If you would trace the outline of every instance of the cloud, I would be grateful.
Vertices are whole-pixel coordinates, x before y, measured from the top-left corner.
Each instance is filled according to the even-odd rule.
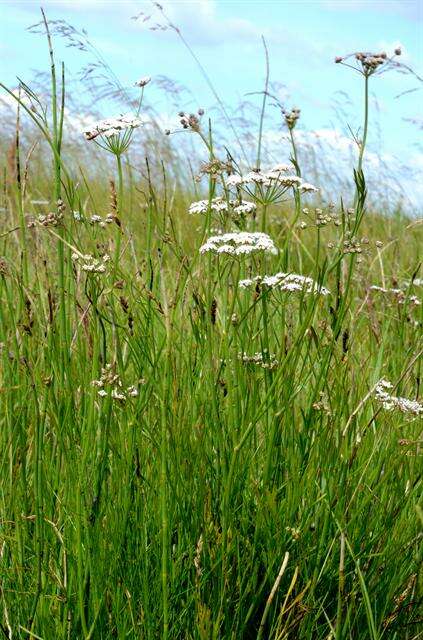
[[[360,11],[392,14],[401,16],[409,20],[423,20],[423,12],[421,0],[331,0],[322,0],[321,4],[323,8],[338,11]]]

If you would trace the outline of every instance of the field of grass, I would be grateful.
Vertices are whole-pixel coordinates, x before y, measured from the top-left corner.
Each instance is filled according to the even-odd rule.
[[[351,204],[328,203],[302,185],[295,147],[295,120],[286,119],[293,145],[289,170],[277,170],[264,184],[256,176],[238,186],[232,176],[249,171],[217,153],[207,116],[181,116],[186,129],[205,147],[209,159],[195,188],[206,201],[190,214],[190,197],[162,173],[147,171],[140,180],[127,161],[127,148],[136,142],[137,130],[126,128],[109,137],[92,132],[91,149],[101,140],[103,156],[117,162],[89,181],[70,169],[63,145],[61,74],[51,51],[52,99],[46,116],[28,87],[21,87],[18,134],[31,119],[46,142],[43,166],[31,161],[17,134],[3,163],[0,244],[0,440],[0,635],[11,639],[280,640],[416,640],[422,637],[422,405],[419,401],[422,370],[421,223],[400,212],[387,217],[368,208],[364,167],[368,104],[365,99],[364,136],[359,147]],[[245,199],[256,206],[255,213],[233,211]],[[243,232],[224,241],[206,244],[209,236]],[[365,96],[372,71],[363,66]],[[253,247],[258,232],[269,234]],[[277,280],[262,278],[282,272]]]

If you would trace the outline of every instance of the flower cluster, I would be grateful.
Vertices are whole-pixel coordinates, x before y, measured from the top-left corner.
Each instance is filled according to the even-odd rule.
[[[203,176],[207,176],[214,180],[219,176],[225,173],[231,174],[233,171],[233,167],[231,161],[223,161],[217,158],[214,158],[209,161],[202,164],[200,168],[199,175],[195,177],[195,181],[199,182]]]
[[[237,190],[244,189],[253,197],[257,200],[263,203],[274,203],[280,200],[285,193],[290,189],[297,189],[302,193],[318,192],[318,188],[311,184],[302,180],[299,176],[286,173],[291,169],[288,165],[279,164],[266,171],[258,169],[250,171],[244,175],[232,174],[228,177],[226,183],[228,187],[235,187]]]
[[[359,239],[353,236],[346,238],[343,243],[343,254],[363,254],[363,245],[368,245],[368,239],[366,238]],[[346,232],[346,236],[348,236],[350,232]]]
[[[312,278],[293,273],[286,273],[280,272],[273,275],[257,276],[253,278],[241,280],[238,285],[242,288],[247,288],[253,286],[257,288],[272,289],[276,289],[287,292],[296,292],[311,293],[315,295],[329,295],[330,291],[326,288],[316,283]]]
[[[233,213],[240,216],[256,213],[256,205],[252,202],[232,199],[228,201],[221,197],[218,197],[211,200],[201,200],[190,205],[188,212],[190,214],[206,214],[209,209],[213,212],[218,213]]]
[[[298,108],[294,108],[289,111],[284,110],[282,111],[285,121],[286,124],[289,130],[290,130],[294,129],[298,120],[300,116],[301,110]]]
[[[396,409],[404,413],[410,413],[417,416],[423,414],[423,405],[416,401],[402,397],[392,396],[388,391],[394,387],[390,382],[382,378],[377,384],[374,391],[375,398],[382,404],[383,408],[389,411],[392,411]]]
[[[100,379],[92,381],[92,386],[98,388],[98,395],[102,398],[109,396],[114,400],[122,402],[126,401],[129,397],[138,397],[138,389],[133,385],[124,388],[121,380],[119,376],[116,372],[115,365],[111,364],[107,364],[102,368]]]
[[[50,212],[45,215],[39,215],[37,219],[39,224],[45,227],[58,226],[61,222],[64,215],[60,212]]]
[[[146,86],[151,80],[151,78],[150,76],[146,76],[141,78],[133,84],[136,86],[142,88]]]
[[[89,254],[84,255],[77,253],[73,253],[72,258],[73,262],[79,264],[82,270],[86,272],[94,273],[98,273],[102,274],[106,272],[107,268],[106,264],[110,261],[110,257],[107,253],[101,257],[97,258]]]
[[[395,57],[400,56],[402,52],[400,47],[397,47],[394,51],[394,55],[390,57],[384,52],[378,53],[362,52],[358,52],[343,56],[339,56],[335,57],[335,63],[345,65],[351,67],[360,72],[364,75],[368,76],[372,75],[379,70],[380,67],[385,66],[393,66],[399,63],[395,63]]]
[[[105,119],[97,122],[88,130],[84,131],[84,135],[87,140],[92,140],[96,138],[100,135],[109,138],[118,134],[124,130],[132,130],[144,124],[141,119],[130,114],[122,115],[117,117]]]
[[[238,354],[238,359],[242,361],[243,364],[248,365],[253,365],[258,366],[264,369],[273,370],[279,365],[279,361],[272,354],[268,354],[266,349],[262,352],[258,352],[251,356],[244,352]]]
[[[210,252],[218,255],[223,254],[238,256],[246,255],[259,252],[269,253],[274,255],[278,253],[278,250],[274,244],[273,240],[266,234],[262,232],[239,232],[237,233],[226,233],[210,237],[205,244],[201,246],[199,251],[202,254]]]
[[[89,221],[91,225],[97,225],[102,228],[104,228],[109,224],[113,223],[115,221],[115,217],[113,214],[109,214],[105,217],[100,216],[100,215],[95,214],[90,217]]]
[[[413,295],[408,295],[404,290],[397,288],[391,288],[387,289],[383,287],[377,285],[373,285],[368,289],[371,291],[376,291],[394,297],[398,303],[402,305],[406,303],[406,302],[414,306],[420,306],[421,302],[417,296]]]
[[[200,108],[196,114],[188,114],[182,111],[178,114],[180,119],[180,123],[184,129],[190,129],[193,131],[198,133],[200,130],[200,119],[204,114],[204,110]]]
[[[58,226],[61,222],[63,218],[64,210],[65,212],[66,207],[63,201],[59,198],[57,201],[57,212],[50,212],[45,215],[39,215],[37,219],[39,224],[46,227],[53,226]]]
[[[325,210],[317,207],[312,210],[306,207],[302,209],[302,213],[313,221],[311,226],[314,226],[320,228],[327,225],[332,223],[336,226],[340,226],[341,222],[337,215],[334,213],[335,204],[330,202]],[[306,228],[310,225],[303,221],[299,225],[302,230]]]

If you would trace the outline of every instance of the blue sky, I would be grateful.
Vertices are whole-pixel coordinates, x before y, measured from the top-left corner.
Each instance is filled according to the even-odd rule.
[[[290,2],[281,0],[207,0],[177,1],[163,0],[163,5],[171,21],[178,26],[206,69],[223,101],[233,106],[246,99],[246,95],[263,87],[264,65],[261,36],[265,36],[270,56],[271,80],[285,85],[279,94],[288,107],[299,106],[302,110],[301,126],[311,130],[328,130],[342,127],[346,136],[348,123],[355,131],[360,124],[362,84],[360,75],[333,63],[334,56],[360,50],[391,51],[400,43],[404,52],[403,61],[423,76],[423,30],[422,1],[324,0]],[[130,87],[139,76],[167,76],[187,87],[191,93],[184,94],[182,108],[209,107],[215,101],[195,63],[172,30],[150,29],[164,23],[163,18],[151,2],[78,0],[57,2],[48,0],[42,3],[50,19],[63,18],[79,29],[85,28],[91,40],[102,53],[124,85]],[[377,96],[379,107],[378,121],[383,131],[383,150],[396,155],[403,161],[417,153],[418,128],[405,119],[421,119],[422,85],[411,76],[393,72],[374,79],[371,88]],[[39,2],[0,0],[0,79],[11,87],[15,85],[17,75],[29,82],[34,69],[47,69],[47,52],[43,37],[26,32],[26,27],[39,20]],[[70,73],[77,71],[88,60],[82,55],[58,42],[57,57],[64,60]],[[148,95],[165,119],[174,113],[176,107],[151,83]],[[350,102],[341,121],[334,115],[333,98],[343,101],[338,91],[347,92]],[[101,103],[98,109],[107,117],[111,105]],[[399,93],[418,89],[398,98]],[[131,18],[141,12],[142,16],[136,21]],[[249,99],[260,103],[260,96]]]

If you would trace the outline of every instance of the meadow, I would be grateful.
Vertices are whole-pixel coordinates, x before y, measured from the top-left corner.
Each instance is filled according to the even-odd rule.
[[[174,173],[179,161],[141,150],[140,173],[128,154],[137,147],[150,80],[147,76],[136,83],[137,101],[132,113],[87,125],[81,164],[66,146],[64,71],[55,56],[48,20],[42,14],[50,65],[49,102],[23,82],[15,93],[1,83],[1,92],[16,103],[15,132],[2,147],[0,285],[0,463],[0,632],[6,639],[285,640],[415,640],[422,637],[422,400],[421,221],[398,208],[389,214],[369,203],[366,175],[366,141],[370,119],[368,92],[373,76],[401,64],[399,55],[361,53],[335,61],[359,71],[363,82],[362,129],[351,171],[353,187],[329,202],[303,170],[296,143],[298,109],[280,113],[291,144],[290,155],[269,166],[262,147],[266,90],[257,127],[260,133],[251,166],[216,140],[212,118],[202,111],[179,114],[181,136],[189,136],[203,153],[178,168],[191,182],[189,186]]]

